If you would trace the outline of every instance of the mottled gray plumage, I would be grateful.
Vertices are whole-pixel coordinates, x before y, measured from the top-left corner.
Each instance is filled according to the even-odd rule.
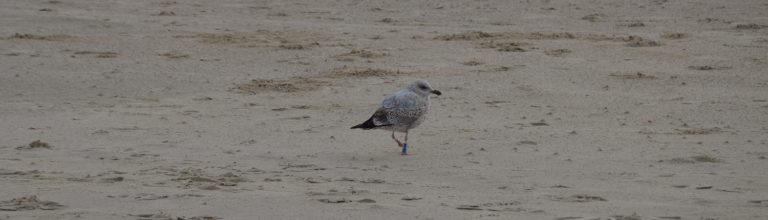
[[[417,127],[426,119],[426,115],[429,109],[430,99],[429,94],[441,95],[440,91],[432,89],[428,82],[424,80],[416,80],[407,87],[388,96],[383,99],[381,105],[368,120],[358,125],[352,127],[352,129],[361,128],[366,130],[371,129],[385,129],[392,130],[393,134],[392,138],[402,147],[402,143],[393,136],[395,131],[406,133],[405,138],[406,143],[407,139],[408,130]],[[404,148],[403,153],[406,153]]]
[[[423,122],[429,109],[429,102],[430,102],[428,94],[422,95],[410,89],[409,87],[388,96],[383,100],[381,106],[374,114],[373,121],[375,125],[385,127],[390,126],[398,132],[404,132],[408,129],[415,128]]]

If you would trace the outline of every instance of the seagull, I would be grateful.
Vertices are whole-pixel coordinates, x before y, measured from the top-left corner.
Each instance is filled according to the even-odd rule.
[[[438,90],[433,89],[427,81],[423,80],[416,80],[403,89],[396,92],[386,97],[382,100],[381,105],[369,119],[362,123],[351,127],[352,130],[358,128],[366,130],[375,129],[386,129],[392,131],[392,138],[401,149],[401,155],[407,155],[408,142],[408,131],[418,126],[425,120],[430,101],[430,94],[434,94],[440,96],[442,93]],[[395,131],[405,133],[403,143],[395,137]]]

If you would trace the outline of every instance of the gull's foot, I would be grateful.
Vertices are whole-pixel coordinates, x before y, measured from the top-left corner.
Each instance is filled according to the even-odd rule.
[[[407,151],[408,147],[407,143],[406,143],[404,144],[403,144],[401,148],[402,148],[401,155],[408,155]]]

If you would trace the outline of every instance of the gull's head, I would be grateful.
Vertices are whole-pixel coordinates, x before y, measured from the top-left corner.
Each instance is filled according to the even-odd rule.
[[[423,80],[417,80],[413,82],[408,86],[408,89],[420,95],[424,96],[428,96],[430,93],[438,95],[438,96],[442,94],[439,90],[434,90],[431,86],[427,81]]]

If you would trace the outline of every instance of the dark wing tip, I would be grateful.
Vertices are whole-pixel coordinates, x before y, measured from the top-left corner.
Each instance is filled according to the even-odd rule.
[[[391,124],[378,125],[373,121],[381,121],[385,119],[386,119],[386,114],[380,110],[379,110],[373,114],[369,119],[362,123],[352,127],[349,129],[353,129],[360,128],[366,130],[367,130],[379,127],[389,126]]]
[[[371,129],[377,127],[373,122],[372,118],[360,124],[354,126],[349,129],[356,129],[358,128],[366,130]]]

